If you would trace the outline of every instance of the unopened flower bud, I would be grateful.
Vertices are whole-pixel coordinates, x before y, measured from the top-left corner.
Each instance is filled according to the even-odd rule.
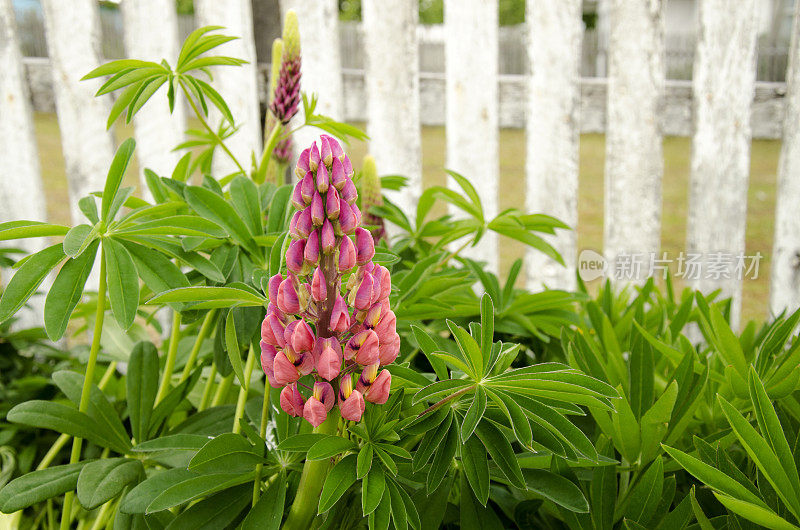
[[[297,314],[300,310],[300,303],[297,292],[290,277],[280,283],[277,300],[277,305],[280,310],[287,314]]]
[[[363,265],[371,261],[375,254],[374,241],[371,234],[365,229],[361,227],[355,227],[355,233],[356,261],[357,265]]]
[[[339,222],[341,231],[345,234],[351,234],[358,224],[352,208],[344,199],[340,199],[340,207]]]
[[[329,180],[328,171],[324,164],[323,164],[318,167],[316,178],[316,188],[319,193],[325,193],[329,188]]]
[[[291,416],[299,417],[303,414],[304,400],[303,396],[299,392],[295,383],[286,386],[280,393],[280,405],[283,410]]]
[[[291,201],[294,207],[298,210],[302,210],[307,204],[303,196],[302,192],[303,180],[298,181],[293,190]]]
[[[333,157],[338,158],[344,155],[344,151],[338,141],[333,137],[329,135],[324,135],[324,134],[320,136],[326,139],[328,143]]]
[[[290,229],[289,234],[292,239],[306,239],[313,228],[313,224],[311,220],[311,208],[307,206],[304,210],[295,213],[295,217],[293,217],[293,223],[290,223]]]
[[[326,197],[326,214],[328,219],[333,220],[338,219],[340,212],[340,201],[339,194],[335,188],[331,187],[328,191]]]
[[[315,266],[319,263],[319,230],[314,230],[309,236],[304,249],[304,260],[309,264]]]
[[[329,144],[329,139],[330,137],[326,135],[322,135],[320,141],[320,156],[322,161],[324,165],[330,166],[332,162],[333,158],[331,148]]]
[[[309,161],[310,153],[310,148],[305,148],[301,153],[298,159],[297,165],[295,169],[295,173],[298,179],[302,179],[310,169]]]
[[[352,179],[354,175],[354,170],[352,164],[348,156],[344,155],[341,159],[345,173],[348,178]]]
[[[289,271],[299,274],[302,269],[304,261],[304,256],[306,244],[306,240],[301,239],[297,240],[294,240],[289,244],[286,255],[286,264]]]
[[[320,243],[323,253],[329,253],[333,251],[335,246],[335,235],[333,227],[330,221],[327,218],[323,223],[320,236]]]
[[[300,184],[301,196],[304,204],[306,205],[310,204],[315,190],[315,186],[313,173],[309,170],[299,183]]]
[[[339,253],[338,268],[340,272],[344,272],[348,271],[354,267],[356,263],[356,252],[355,247],[351,239],[347,236],[343,236],[339,248]]]
[[[320,154],[316,142],[313,142],[311,148],[309,160],[309,164],[312,171],[317,171],[319,166],[320,158]]]
[[[356,202],[358,195],[355,185],[351,179],[347,179],[341,191],[341,198],[348,202],[347,203],[352,205]]]
[[[314,226],[321,226],[325,218],[325,212],[321,195],[317,191],[313,196],[311,204],[311,218]]]
[[[311,289],[312,299],[317,302],[320,302],[327,299],[327,285],[325,277],[321,267],[317,267],[313,274],[311,285]]]
[[[277,299],[278,290],[279,286],[283,279],[282,275],[279,273],[274,275],[269,279],[268,286],[268,292],[269,298],[271,302],[275,302]]]
[[[348,178],[345,167],[342,161],[338,158],[334,158],[332,162],[330,180],[331,185],[337,189],[337,190],[341,190],[344,186]]]
[[[346,331],[350,326],[350,317],[346,305],[342,296],[338,294],[331,313],[329,328],[333,333],[340,333]]]

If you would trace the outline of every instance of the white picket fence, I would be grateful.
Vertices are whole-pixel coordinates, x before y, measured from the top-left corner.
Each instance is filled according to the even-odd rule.
[[[751,130],[750,119],[756,76],[756,0],[700,0],[699,24],[692,85],[694,108],[687,249],[707,257],[715,253],[743,254]],[[665,84],[664,0],[603,0],[609,23],[604,253],[609,257],[660,250],[663,115]],[[528,0],[527,11],[527,209],[552,214],[574,226],[577,220],[580,78],[582,39],[581,0]],[[447,166],[473,178],[488,216],[496,214],[499,194],[498,124],[498,0],[445,0],[445,42]],[[371,150],[382,173],[403,173],[411,179],[409,189],[392,197],[407,210],[414,206],[422,188],[417,0],[363,0],[367,125]],[[114,145],[104,126],[109,101],[92,97],[97,85],[77,80],[100,62],[96,0],[42,0],[72,202],[89,190],[100,189]],[[0,130],[20,132],[0,134],[0,165],[5,173],[0,181],[0,221],[20,218],[43,219],[38,169],[32,151],[33,131],[10,0],[0,0],[0,69],[13,74],[0,76]],[[796,7],[788,69],[784,131],[778,178],[775,241],[772,262],[770,309],[774,313],[800,305],[800,218],[794,209],[800,201],[800,1]],[[196,0],[199,24],[221,24],[245,38],[229,45],[227,52],[252,61],[238,72],[222,71],[216,78],[243,128],[232,138],[234,153],[249,153],[260,142],[250,0]],[[320,94],[319,112],[343,118],[343,87],[336,0],[282,0],[282,9],[295,9],[299,15],[303,54],[303,89]],[[152,58],[176,53],[177,19],[160,0],[122,0],[126,48],[130,55]],[[180,139],[180,130],[166,123],[162,109],[155,108],[135,121],[141,165],[162,170],[175,160],[164,148]],[[551,238],[569,266],[563,269],[534,252],[526,257],[530,287],[574,288],[574,268],[577,262],[576,235],[571,231]],[[706,292],[719,288],[734,299],[733,318],[738,321],[741,305],[741,284],[732,268],[693,284]],[[499,249],[491,236],[473,254],[496,270]]]

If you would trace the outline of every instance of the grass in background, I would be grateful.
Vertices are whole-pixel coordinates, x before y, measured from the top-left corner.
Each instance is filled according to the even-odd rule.
[[[769,288],[769,272],[774,224],[775,188],[778,157],[781,143],[777,140],[754,140],[752,146],[750,183],[748,195],[746,249],[748,256],[760,252],[764,257],[760,266],[758,280],[745,280],[743,288],[743,321],[750,319],[762,320],[766,317]],[[669,137],[664,140],[665,164],[663,186],[662,248],[673,260],[685,248],[690,149],[690,138]],[[580,169],[578,239],[579,249],[602,250],[603,228],[603,181],[605,142],[603,134],[583,134],[580,140]],[[36,113],[35,122],[49,216],[52,222],[69,223],[69,201],[58,127],[55,114]],[[525,132],[517,129],[502,129],[500,136],[500,209],[512,207],[525,209]],[[424,127],[422,133],[424,183],[430,185],[446,183],[445,164],[446,140],[444,127]],[[503,240],[501,247],[500,273],[505,273],[513,261],[524,255],[523,245]],[[359,167],[368,146],[358,141],[348,149],[355,166]],[[126,185],[138,185],[138,169],[134,164],[126,178]],[[116,130],[120,139],[133,133],[129,126]],[[467,174],[472,180],[481,177]]]

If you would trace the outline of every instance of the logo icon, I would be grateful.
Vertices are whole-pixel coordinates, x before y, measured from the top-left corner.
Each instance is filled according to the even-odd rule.
[[[609,266],[605,258],[599,253],[593,250],[585,249],[580,252],[578,259],[578,270],[580,278],[585,282],[590,282],[607,274]]]

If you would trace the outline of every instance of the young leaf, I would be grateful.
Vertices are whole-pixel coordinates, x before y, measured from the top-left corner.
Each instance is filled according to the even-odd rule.
[[[0,301],[0,322],[5,321],[16,313],[28,300],[35,292],[46,276],[66,257],[63,251],[62,244],[58,243],[28,257],[13,276],[3,291]]]
[[[362,480],[362,512],[365,517],[376,510],[381,500],[384,495],[386,478],[382,466],[377,465],[373,465],[367,474]]]
[[[70,259],[63,265],[47,295],[44,310],[44,319],[45,329],[50,340],[57,341],[61,338],[66,330],[71,314],[83,295],[84,288],[95,262],[99,241],[95,240],[81,255],[76,258]]]
[[[101,220],[107,223],[116,215],[116,211],[112,211],[111,207],[118,192],[122,180],[132,157],[135,147],[135,142],[131,137],[121,144],[114,157],[108,173],[101,203]]]
[[[106,274],[110,302],[112,311],[116,320],[123,329],[127,330],[133,323],[139,303],[139,283],[134,262],[126,248],[119,242],[110,238],[106,238],[103,243],[103,248],[105,256]]]
[[[482,386],[477,386],[472,403],[464,416],[460,430],[462,442],[466,442],[471,436],[480,420],[481,420],[485,411],[487,402],[486,392]]]
[[[484,294],[481,300],[481,351],[483,359],[483,373],[489,373],[491,367],[489,366],[490,354],[492,350],[494,327],[494,307],[492,299],[488,294]]]
[[[485,448],[481,442],[477,437],[469,437],[461,447],[461,457],[463,470],[474,493],[481,505],[486,506],[489,494],[489,475],[488,456]]]
[[[241,527],[242,530],[279,530],[284,510],[286,493],[288,485],[285,475],[281,474],[269,487],[245,518]]]
[[[516,457],[510,444],[500,430],[490,421],[484,418],[477,426],[475,432],[492,457],[494,462],[513,485],[519,488],[525,488],[525,483],[523,475]]]
[[[306,458],[309,460],[322,460],[327,459],[346,451],[356,450],[356,446],[351,440],[336,436],[329,436],[316,442],[308,451]]]
[[[113,458],[109,459],[103,459],[88,463],[81,471],[77,484],[77,497],[83,507],[89,511],[97,507],[120,494],[126,486],[144,474],[144,468],[139,460],[124,458]]]
[[[126,380],[127,396],[127,401],[131,427],[135,439],[139,445],[147,439],[151,414],[154,406],[157,392],[159,371],[158,353],[154,345],[149,342],[142,341],[135,345],[130,355]]]
[[[527,488],[539,494],[558,505],[565,508],[570,511],[580,513],[589,513],[589,504],[580,488],[567,478],[547,470],[535,469],[527,469],[523,472],[525,477]]]
[[[85,461],[76,463],[58,466],[34,471],[21,476],[5,485],[0,491],[0,511],[9,514],[26,508],[39,502],[58,496],[75,489],[80,472],[89,461]]]
[[[238,343],[233,311],[229,311],[226,319],[225,332],[225,342],[229,360],[238,380],[243,388],[247,388],[249,382],[245,381],[240,349]]]
[[[319,499],[318,513],[324,513],[331,509],[333,506],[356,480],[356,455],[350,454],[337,463],[329,473],[321,492]]]

